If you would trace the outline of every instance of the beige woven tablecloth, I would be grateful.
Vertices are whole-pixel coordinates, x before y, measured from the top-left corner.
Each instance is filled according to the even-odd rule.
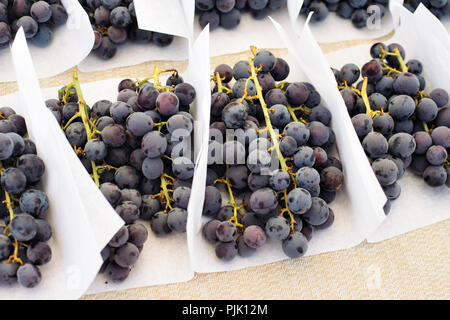
[[[355,248],[256,267],[236,271],[207,274],[198,274],[188,282],[141,288],[84,296],[83,299],[450,299],[450,219],[377,244],[363,243]],[[138,66],[126,67],[102,72],[80,73],[81,82],[91,82],[109,78],[132,77],[141,77],[151,74],[154,65],[176,68],[182,72],[186,67],[186,62],[149,62]],[[71,81],[71,71],[41,81],[41,87],[61,86]],[[227,63],[232,64],[247,57],[248,53],[243,53],[212,58],[211,64]],[[342,48],[373,41],[351,41],[322,45],[322,49],[327,53]],[[16,83],[0,84],[0,96],[17,91]],[[284,50],[274,50],[275,53],[284,54]],[[392,34],[382,39],[389,39]]]

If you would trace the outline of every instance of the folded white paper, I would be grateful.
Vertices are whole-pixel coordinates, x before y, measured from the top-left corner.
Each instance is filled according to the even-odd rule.
[[[320,43],[328,43],[361,39],[372,39],[384,36],[390,33],[393,29],[392,17],[390,11],[386,7],[386,15],[381,19],[376,19],[375,14],[369,21],[368,26],[361,29],[356,28],[353,24],[350,19],[344,19],[340,17],[334,12],[330,12],[324,21],[318,22],[316,23],[312,22],[308,25],[315,38]],[[291,12],[289,17],[297,19],[296,25],[297,25],[296,29],[301,31],[301,27],[305,24],[306,18],[305,14],[298,15],[300,9],[303,4],[303,0],[288,0],[288,8],[293,11]]]
[[[450,218],[450,190],[444,186],[437,188],[428,187],[422,178],[408,172],[399,180],[402,190],[400,197],[392,203],[391,211],[387,218],[378,229],[367,237],[369,242],[377,242]],[[450,92],[450,56],[443,43],[433,36],[438,33],[441,26],[438,20],[432,19],[422,20],[424,14],[418,10],[428,10],[420,8],[413,14],[400,5],[393,5],[394,11],[402,22],[396,29],[396,35],[386,43],[400,43],[406,51],[406,62],[410,59],[419,59],[424,67],[423,75],[427,82],[426,92],[430,92],[435,88],[443,88]],[[331,67],[340,68],[346,63],[354,63],[361,66],[370,59],[369,49],[371,45],[362,45],[330,53],[326,57]]]
[[[384,194],[371,173],[370,167],[365,159],[364,153],[360,148],[358,139],[347,116],[345,106],[339,93],[335,89],[334,78],[325,60],[307,27],[303,36],[295,41],[287,37],[287,32],[278,23],[274,22],[280,38],[291,54],[286,59],[291,67],[291,71],[287,81],[310,81],[320,93],[322,97],[323,104],[328,106],[333,116],[332,127],[336,134],[337,144],[344,167],[345,181],[345,188],[338,193],[336,200],[330,205],[335,214],[335,223],[328,229],[316,232],[310,242],[306,255],[311,255],[348,248],[360,243],[381,224],[385,217],[380,205],[386,201]],[[202,235],[201,228],[208,218],[204,218],[200,209],[195,215],[198,221],[188,233],[192,232],[192,245],[190,249],[191,260],[195,271],[200,272],[217,272],[245,268],[287,259],[281,248],[281,243],[270,240],[251,257],[247,258],[237,257],[229,262],[220,261],[215,254],[214,246],[206,241]],[[224,197],[223,205],[227,202]]]
[[[94,36],[89,18],[77,0],[61,0],[62,3],[66,9],[69,16],[66,24],[53,29],[53,39],[48,47],[42,48],[35,46],[29,40],[29,47],[38,78],[43,78],[52,76],[63,72],[76,65],[88,55],[94,43]],[[0,82],[15,81],[16,77],[13,67],[10,50],[4,49],[0,51]]]
[[[79,64],[79,69],[84,72],[89,72],[105,70],[132,65],[140,64],[149,61],[156,61],[167,60],[176,61],[188,59],[189,54],[188,49],[188,39],[192,39],[193,25],[193,17],[189,18],[194,11],[195,4],[194,0],[134,0],[134,2],[138,25],[140,29],[154,31],[168,34],[175,35],[173,42],[168,47],[159,47],[152,43],[145,44],[128,41],[125,44],[118,46],[117,52],[115,56],[108,60],[104,60],[98,57],[93,53],[91,54]]]
[[[99,239],[91,225],[83,198],[79,192],[79,186],[74,181],[72,175],[71,161],[64,156],[70,148],[64,135],[51,114],[45,106],[22,29],[21,28],[12,47],[13,62],[18,81],[19,92],[8,96],[0,97],[0,105],[7,105],[13,108],[26,119],[29,136],[35,143],[39,155],[45,163],[46,171],[41,183],[41,187],[49,197],[50,207],[47,220],[52,225],[53,235],[49,242],[52,250],[52,260],[47,264],[41,267],[42,281],[38,286],[32,289],[26,289],[17,284],[10,288],[1,288],[0,299],[77,299],[85,292],[95,277],[102,263],[98,243]],[[108,229],[107,234],[115,232],[109,220],[114,217],[107,216],[104,222]]]
[[[89,289],[88,293],[94,293],[117,290],[122,290],[137,287],[186,281],[192,278],[194,274],[189,259],[189,253],[185,234],[173,233],[163,237],[156,237],[149,227],[149,222],[140,221],[148,228],[149,237],[135,266],[126,280],[120,283],[113,283],[108,281],[104,274],[99,274]],[[206,165],[199,162],[200,147],[204,134],[209,126],[209,119],[204,111],[210,106],[209,77],[208,34],[207,29],[193,45],[189,68],[183,76],[184,80],[195,87],[197,96],[191,108],[195,121],[194,138],[196,142],[196,166],[192,189],[193,190],[188,210],[190,218],[192,211],[201,210],[204,192],[199,191],[204,187],[204,177],[206,173]],[[117,87],[121,79],[108,80],[81,85],[85,100],[90,105],[101,99],[117,100]],[[56,97],[58,88],[43,89],[46,99]],[[99,210],[113,210],[109,203],[103,203]],[[107,228],[92,220],[93,228],[100,229]],[[98,189],[90,191],[94,194],[103,197]],[[165,82],[164,77],[160,79]]]

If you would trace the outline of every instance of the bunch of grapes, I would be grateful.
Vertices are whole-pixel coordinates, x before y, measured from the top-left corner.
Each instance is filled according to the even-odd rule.
[[[229,261],[237,255],[249,257],[269,239],[281,242],[284,253],[291,258],[297,258],[305,254],[313,232],[331,226],[334,220],[334,213],[328,205],[333,201],[344,182],[341,162],[330,153],[334,146],[335,136],[330,126],[331,114],[321,102],[321,96],[309,82],[285,82],[291,69],[286,61],[276,57],[269,51],[258,51],[252,46],[253,58],[237,62],[233,67],[223,64],[216,67],[213,78],[215,85],[212,93],[210,135],[206,189],[203,215],[212,218],[203,227],[203,237],[216,245],[215,252],[219,259]],[[221,186],[225,187],[229,200],[226,204],[222,204]],[[236,81],[231,85],[233,77]]]
[[[196,7],[196,11],[199,16],[199,23],[203,29],[209,22],[210,30],[213,30],[220,26],[226,29],[232,29],[238,26],[241,20],[242,13],[249,11],[253,18],[259,20],[266,18],[272,11],[278,10],[286,6],[286,0],[196,0],[195,3]]]
[[[370,49],[371,60],[360,68],[352,63],[346,64],[339,70],[333,69],[338,86],[352,120],[353,125],[371,164],[374,172],[388,199],[385,209],[389,213],[391,199],[395,200],[400,196],[401,188],[397,181],[402,177],[408,167],[415,173],[423,177],[424,181],[431,187],[437,187],[445,184],[450,188],[450,178],[448,153],[450,145],[450,120],[449,95],[444,89],[436,88],[428,94],[424,91],[426,84],[422,75],[423,65],[418,59],[412,59],[405,63],[405,49],[397,43],[388,44],[376,43]],[[361,76],[364,78],[354,86]]]
[[[360,29],[366,27],[368,19],[371,15],[375,15],[376,17],[383,18],[386,12],[390,0],[342,0],[344,1],[336,0],[327,0],[323,1],[317,0],[305,0],[301,9],[300,14],[308,15],[310,12],[314,12],[310,21],[317,22],[324,21],[330,12],[335,12],[340,17],[344,19],[350,19],[355,27]]]
[[[136,263],[148,235],[147,228],[137,220],[148,221],[154,234],[160,236],[173,232],[186,232],[187,208],[190,196],[194,165],[190,145],[194,122],[193,118],[189,112],[190,104],[195,100],[196,92],[192,85],[185,83],[175,70],[159,70],[157,66],[152,76],[141,81],[122,80],[118,86],[118,94],[116,103],[106,100],[97,101],[90,109],[83,98],[76,72],[73,83],[62,88],[59,93],[59,99],[51,99],[46,102],[64,131],[69,142],[105,197],[123,220],[125,224],[102,251],[104,265],[102,269],[111,281],[121,281],[127,278],[131,269]],[[167,72],[173,73],[167,80],[166,85],[160,84],[159,75]]]
[[[92,50],[99,57],[103,59],[110,59],[115,56],[118,46],[127,42],[128,39],[139,43],[148,43],[152,42],[159,47],[165,47],[171,44],[174,37],[171,35],[143,30],[138,28],[134,4],[132,0],[78,0],[89,16],[91,21],[95,36],[95,42]]]
[[[449,0],[429,0],[425,1],[413,0],[406,0],[403,4],[405,8],[406,8],[412,12],[414,12],[416,9],[420,4],[421,3],[426,7],[439,19],[441,19],[450,16],[450,2],[447,1]]]
[[[49,262],[52,256],[52,250],[46,242],[52,237],[52,229],[45,219],[49,208],[49,200],[47,196],[38,186],[45,171],[45,165],[41,158],[37,155],[35,143],[27,137],[27,130],[25,119],[9,107],[1,107],[0,112],[0,177],[1,191],[0,220],[4,223],[0,228],[0,285],[6,285],[10,286],[17,282],[27,288],[33,288],[41,282],[41,273],[38,267]]]
[[[32,43],[40,47],[45,47],[49,45],[53,36],[53,28],[65,24],[67,20],[68,15],[65,9],[61,4],[59,0],[48,0],[44,1],[40,0],[0,0],[0,49],[7,47],[14,37],[19,28],[23,27],[26,38],[31,40]]]

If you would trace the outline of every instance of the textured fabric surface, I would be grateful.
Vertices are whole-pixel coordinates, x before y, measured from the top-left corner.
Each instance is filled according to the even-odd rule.
[[[198,274],[188,282],[142,288],[84,296],[82,299],[260,299],[450,299],[450,219],[443,222],[423,228],[377,244],[364,243],[354,248],[295,260],[290,260],[236,271],[206,274]],[[177,68],[181,73],[186,67],[186,62],[150,62],[139,65],[99,72],[87,73],[80,73],[80,82],[91,82],[111,78],[131,77],[135,78],[144,77],[151,74],[154,66]],[[57,76],[39,81],[42,87],[61,86],[71,81],[71,70]],[[215,57],[210,60],[212,66],[222,63],[232,64],[249,56],[245,53]],[[325,53],[355,45],[373,42],[374,40],[363,40],[321,45]],[[2,83],[0,87],[0,95],[10,94],[18,89],[15,83]],[[273,50],[277,54],[281,56],[286,55],[286,50]],[[393,34],[378,40],[388,40]]]

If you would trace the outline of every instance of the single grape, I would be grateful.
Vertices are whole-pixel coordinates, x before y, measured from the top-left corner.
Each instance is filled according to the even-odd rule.
[[[435,128],[431,133],[433,144],[442,146],[445,148],[450,148],[450,128],[442,126],[438,126],[440,127]]]
[[[125,201],[119,205],[115,208],[116,211],[119,215],[125,222],[126,224],[130,224],[136,221],[139,217],[139,209],[133,202],[129,201]]]
[[[362,145],[367,155],[371,157],[372,159],[376,159],[381,157],[388,152],[388,142],[384,136],[380,133],[376,132],[369,132],[365,137],[362,142]]]
[[[290,234],[284,241],[283,239],[282,247],[283,251],[288,257],[293,258],[298,258],[302,256],[306,253],[308,246],[308,241],[304,235],[299,232],[297,232]]]
[[[327,203],[322,199],[318,197],[312,197],[312,203],[310,209],[304,214],[303,215],[304,220],[313,226],[320,225],[324,223],[328,218],[329,214],[329,209]]]
[[[174,93],[170,92],[163,92],[158,95],[158,96],[156,100],[156,106],[158,110],[159,113],[165,116],[171,116],[174,114],[178,112],[180,103],[178,97]]]
[[[167,141],[163,133],[159,131],[149,131],[142,139],[141,148],[145,155],[149,158],[157,158],[161,156],[166,151],[167,147]]]
[[[278,217],[274,217],[269,219],[266,224],[265,229],[267,236],[272,239],[278,241],[282,241],[286,239],[289,235],[290,233],[290,226],[289,222],[283,217],[279,216]]]
[[[248,246],[245,242],[243,236],[239,236],[237,240],[236,241],[237,245],[237,249],[239,256],[244,257],[249,257],[253,255],[256,251],[256,249]]]
[[[447,179],[447,170],[445,169],[441,166],[431,166],[433,165],[429,166],[424,170],[423,175],[424,180],[427,184],[428,185],[432,187],[436,187],[441,186],[445,184]]]
[[[19,200],[20,208],[24,213],[27,213],[37,218],[43,218],[46,216],[49,206],[49,201],[47,195],[43,191],[35,189],[28,189],[21,195]]]
[[[389,200],[393,200],[397,199],[400,195],[401,191],[401,189],[400,185],[396,182],[392,184],[387,186],[383,186],[383,190],[386,196]]]
[[[228,242],[218,242],[215,249],[216,255],[219,259],[225,261],[229,261],[233,259],[237,254],[238,250],[236,242],[232,241]]]
[[[359,78],[360,74],[360,70],[357,65],[356,65],[352,63],[348,63],[350,64],[346,64],[340,69],[339,74],[339,81],[344,82],[346,82],[349,86],[356,82]]]
[[[250,179],[250,176],[248,172],[248,168],[244,165],[235,165],[237,166],[233,166],[229,167],[228,174],[228,178],[230,183],[232,187],[236,189],[241,190],[250,185],[248,183]]]
[[[125,130],[123,126],[119,124],[110,124],[112,125],[107,125],[102,131],[102,139],[105,144],[112,147],[119,147],[123,145],[126,141],[126,134]],[[83,132],[85,132],[84,127],[83,128]]]
[[[17,279],[18,281],[23,287],[30,288],[36,287],[40,282],[41,280],[41,275],[40,271],[38,267],[30,263],[26,263],[22,265],[17,269]]]
[[[213,186],[207,186],[205,190],[205,198],[203,206],[203,215],[212,216],[216,214],[220,209],[222,205],[222,199],[220,191],[215,187]]]
[[[382,186],[386,186],[392,184],[397,180],[399,171],[397,165],[392,160],[380,158],[375,160],[372,164],[372,168],[379,182]]]
[[[114,282],[120,282],[124,280],[128,277],[130,271],[130,267],[122,267],[117,264],[114,262],[110,262],[106,267],[105,271],[107,275],[108,279]]]
[[[311,208],[312,202],[311,194],[305,189],[301,188],[295,188],[290,191],[287,196],[287,205],[289,209],[290,210],[295,214],[303,214],[305,213]]]
[[[175,207],[177,208],[175,208],[168,212],[167,223],[168,227],[173,231],[182,233],[186,232],[187,214],[187,210],[180,208]]]
[[[203,237],[208,241],[214,243],[218,241],[218,239],[216,231],[221,222],[218,220],[210,220],[203,226],[202,231]]]
[[[432,165],[439,166],[437,165],[442,165],[447,159],[448,155],[447,151],[443,146],[439,145],[434,145],[430,147],[429,147],[427,151],[426,152],[426,157],[428,162]]]
[[[319,185],[320,181],[320,174],[313,168],[307,167],[303,167],[298,170],[296,174],[296,180],[298,187],[303,188],[309,191]]]
[[[126,188],[131,189],[136,189],[138,186],[140,182],[140,176],[137,170],[134,168],[130,166],[121,166],[121,167],[117,169],[114,175],[114,180],[118,187],[122,189]]]
[[[171,230],[167,224],[168,216],[167,214],[161,211],[153,215],[150,221],[150,226],[152,230],[156,235],[161,236],[167,234],[171,232]]]
[[[243,234],[243,238],[244,242],[250,247],[253,248],[257,248],[262,247],[265,243],[267,239],[267,237],[265,231],[260,227],[256,225],[253,225],[246,228],[245,229]]]
[[[438,113],[438,107],[436,103],[431,99],[427,98],[422,98],[417,105],[415,113],[416,118],[421,121],[428,122],[429,122],[433,121],[436,117]]]
[[[252,193],[249,204],[251,209],[256,213],[261,214],[266,214],[275,209],[278,205],[276,194],[272,189],[268,188],[262,188]]]
[[[289,187],[290,183],[290,176],[288,172],[284,170],[280,169],[279,169],[275,171],[274,171],[270,177],[270,178],[269,182],[271,187],[276,191],[280,191],[285,190]]]
[[[410,134],[404,133],[396,133],[390,137],[388,142],[389,146],[389,151],[392,155],[402,157],[400,158],[405,158],[411,155],[415,151],[416,145],[414,138]]]
[[[361,113],[354,116],[353,116],[351,120],[354,128],[359,138],[363,138],[364,137],[372,130],[373,126],[373,121],[371,117],[369,115]]]
[[[7,168],[2,174],[0,180],[2,188],[7,192],[14,194],[19,194],[25,190],[27,184],[27,180],[26,176],[22,170],[14,167]]]
[[[341,170],[335,167],[328,167],[324,169],[323,169],[320,174],[321,180],[321,185],[323,189],[330,192],[334,192],[339,190],[342,188],[344,181],[344,176]]]
[[[50,261],[52,256],[52,252],[50,246],[44,242],[38,242],[30,245],[27,249],[26,254],[29,261],[35,265],[43,265],[49,262]]]

